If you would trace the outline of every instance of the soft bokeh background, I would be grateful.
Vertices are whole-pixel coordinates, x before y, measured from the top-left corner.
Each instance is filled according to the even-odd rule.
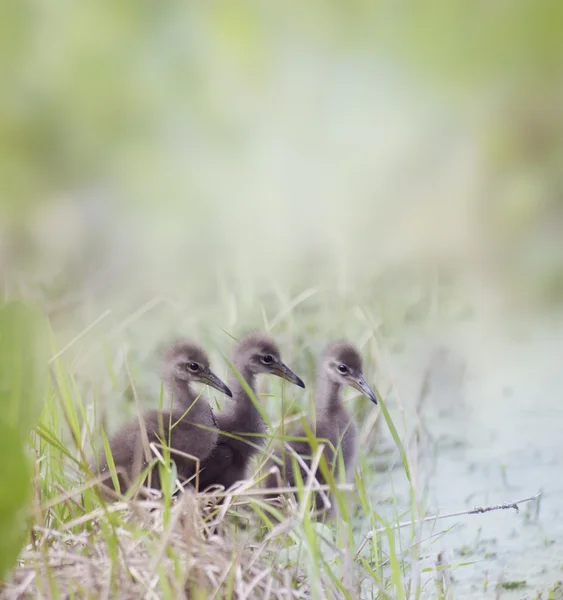
[[[542,429],[562,417],[557,392],[556,329],[544,323],[546,315],[558,320],[563,296],[563,3],[548,0],[395,2],[354,0],[348,3],[228,1],[200,2],[113,1],[40,3],[29,0],[0,3],[0,265],[4,295],[35,300],[51,318],[58,346],[93,399],[120,412],[129,378],[124,367],[128,349],[134,378],[157,380],[153,370],[141,367],[166,335],[185,332],[226,351],[229,340],[222,330],[238,336],[245,328],[268,327],[278,336],[291,360],[311,373],[313,356],[328,337],[346,335],[359,342],[387,339],[391,353],[417,346],[412,359],[397,359],[396,367],[414,375],[403,383],[404,396],[415,398],[431,352],[424,339],[396,341],[405,325],[465,324],[478,338],[458,337],[454,354],[473,357],[473,377],[487,382],[472,388],[480,438],[463,442],[485,455],[475,459],[502,467],[511,461],[502,454],[512,444],[520,462],[524,431],[550,450],[557,436]],[[435,504],[454,508],[473,501],[466,484],[447,494],[459,465],[453,460]],[[525,349],[508,352],[498,339],[527,322]],[[384,392],[396,382],[391,362],[379,364]],[[511,412],[519,415],[517,439],[502,427]],[[461,390],[441,382],[443,409]],[[455,423],[439,421],[447,433],[469,423],[463,413]],[[536,429],[527,427],[531,409],[547,417]],[[369,347],[369,377],[373,377],[379,347]],[[522,476],[536,492],[535,464]],[[541,398],[549,398],[543,409],[536,391],[544,380]],[[485,435],[505,431],[493,445]],[[521,399],[511,396],[513,389],[526,390]],[[543,481],[549,482],[556,472],[546,469]],[[449,374],[447,360],[435,360]],[[484,494],[477,501],[499,500]],[[512,525],[499,527],[501,538]]]
[[[64,312],[86,301],[106,307],[118,296],[178,294],[185,300],[216,293],[219,280],[251,286],[254,295],[273,285],[302,287],[326,284],[330,289],[368,290],[375,304],[389,296],[395,309],[397,293],[420,297],[433,285],[455,281],[466,286],[460,296],[494,311],[553,304],[563,296],[561,263],[563,91],[561,73],[563,7],[554,2],[396,2],[310,3],[209,2],[106,2],[84,3],[7,2],[1,8],[0,176],[3,212],[2,257],[7,291],[39,294],[51,310]],[[22,264],[34,274],[24,278]]]

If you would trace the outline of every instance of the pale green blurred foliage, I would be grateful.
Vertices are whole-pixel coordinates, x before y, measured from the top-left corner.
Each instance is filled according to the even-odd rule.
[[[0,405],[2,409],[0,416],[0,450],[2,457],[0,468],[0,478],[3,483],[0,489],[0,528],[3,533],[0,543],[0,581],[8,569],[13,567],[26,535],[25,517],[31,490],[30,482],[32,476],[30,456],[26,454],[26,444],[31,428],[38,420],[46,390],[47,360],[47,331],[45,321],[39,312],[32,308],[18,303],[0,304]]]
[[[0,7],[0,191],[4,213],[2,258],[8,289],[40,296],[55,305],[78,290],[92,289],[107,302],[110,292],[193,293],[196,285],[212,294],[222,276],[253,293],[272,283],[299,288],[319,284],[385,296],[386,276],[407,278],[407,288],[431,280],[437,267],[460,276],[466,288],[532,302],[562,298],[562,177],[563,155],[562,4],[548,1],[463,2],[459,1],[314,3],[105,1],[40,3],[9,0]]]
[[[364,341],[377,330],[437,312],[456,319],[481,310],[494,319],[526,307],[538,313],[563,301],[563,3],[556,0],[449,0],[314,2],[246,0],[188,2],[177,0],[0,1],[0,273],[5,297],[22,296],[38,301],[51,317],[57,344],[51,351],[69,361],[83,391],[80,401],[111,429],[134,411],[129,374],[139,390],[158,390],[157,369],[147,368],[149,352],[170,334],[188,331],[207,347],[206,324],[226,351],[228,341],[219,328],[237,336],[244,328],[261,328],[264,317],[282,324],[273,332],[289,355],[303,345],[296,363],[308,366],[311,381],[313,356],[332,335]],[[3,478],[23,482],[20,495],[6,491],[4,521],[9,523],[28,493],[20,446],[4,432],[2,452],[14,451],[14,460],[5,462]],[[26,352],[14,353],[10,342],[3,365],[21,382],[23,371],[12,368]],[[9,423],[29,427],[36,415],[17,406]],[[15,558],[14,547],[0,544],[0,571]],[[309,300],[293,311],[293,300],[302,293]],[[75,389],[68,388],[64,401],[73,407]],[[155,396],[139,394],[149,406]],[[48,487],[58,476],[43,478]]]

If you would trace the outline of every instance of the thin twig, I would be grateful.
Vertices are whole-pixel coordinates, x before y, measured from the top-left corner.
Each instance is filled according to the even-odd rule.
[[[413,525],[417,525],[425,522],[434,521],[461,516],[475,514],[482,514],[491,511],[513,509],[519,512],[519,507],[518,505],[536,500],[543,494],[539,491],[536,495],[513,502],[507,502],[503,504],[480,507],[475,507],[471,509],[438,515],[427,516],[419,520],[413,520],[402,522],[368,532],[356,552],[355,558],[357,558],[362,551],[369,540],[376,534],[384,532],[390,529],[399,529]]]

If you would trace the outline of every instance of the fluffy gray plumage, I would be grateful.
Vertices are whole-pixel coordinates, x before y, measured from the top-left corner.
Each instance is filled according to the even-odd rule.
[[[220,434],[217,445],[202,465],[201,478],[201,489],[214,485],[220,485],[227,489],[236,482],[246,478],[249,462],[264,442],[267,427],[255,405],[242,386],[234,372],[229,379],[229,385],[233,391],[233,401],[226,410],[217,415],[217,421],[221,433],[236,435],[238,439]],[[260,374],[274,374],[285,378],[303,388],[303,382],[283,364],[278,346],[269,336],[261,333],[252,333],[244,338],[234,347],[233,364],[250,388],[255,392],[256,376]],[[265,363],[266,359],[271,362]]]
[[[365,382],[362,372],[362,359],[357,349],[346,341],[340,341],[328,345],[319,360],[317,376],[316,399],[316,422],[310,421],[309,426],[319,442],[325,444],[324,454],[329,468],[337,475],[337,465],[336,456],[330,445],[320,440],[328,440],[342,455],[346,479],[351,479],[357,454],[358,436],[357,426],[353,418],[346,409],[342,400],[342,390],[344,386],[351,385],[376,402],[375,395]],[[283,457],[283,464],[281,476],[282,482],[290,486],[295,486],[292,455],[287,451],[277,453],[278,458]],[[310,466],[314,451],[307,440],[289,442],[290,447]],[[278,474],[270,474],[267,479],[266,485],[271,488],[279,487]],[[322,497],[318,493],[315,498],[315,506],[317,510],[325,508]],[[326,483],[319,469],[315,476],[321,485]],[[301,477],[305,483],[309,475],[300,467]],[[295,433],[295,437],[306,437],[305,431],[301,429]],[[334,505],[325,515],[334,515]]]
[[[162,375],[168,394],[172,396],[173,401],[171,409],[166,411],[149,410],[142,417],[142,422],[146,431],[145,439],[139,418],[132,421],[119,430],[110,441],[110,447],[116,468],[124,472],[119,477],[122,493],[155,457],[147,445],[153,442],[158,446],[162,444],[161,440],[170,445],[172,458],[177,465],[178,479],[182,482],[193,477],[197,469],[197,460],[202,461],[209,455],[215,446],[218,438],[217,422],[208,401],[204,396],[196,394],[190,385],[194,382],[208,383],[231,396],[230,390],[210,370],[208,356],[202,348],[192,342],[178,341],[167,349],[163,356]],[[101,474],[108,473],[108,462],[102,450],[99,460],[99,468],[92,467]],[[157,466],[150,475],[150,487],[159,489],[161,485]],[[107,487],[114,488],[110,477],[103,482]],[[184,457],[176,452],[188,455],[193,458]]]
[[[361,372],[363,363],[361,355],[355,347],[346,341],[339,341],[329,344],[324,350],[321,361],[333,360],[335,362],[345,364],[350,369],[357,372]]]

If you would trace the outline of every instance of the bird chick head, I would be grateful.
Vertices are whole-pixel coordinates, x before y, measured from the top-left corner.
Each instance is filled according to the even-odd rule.
[[[303,382],[281,359],[281,353],[276,343],[269,337],[260,333],[253,333],[242,339],[238,344],[235,351],[236,361],[236,365],[244,365],[253,375],[264,374],[272,374],[282,378],[303,388],[306,386]]]
[[[186,341],[179,341],[169,347],[165,353],[164,360],[164,379],[169,383],[175,380],[188,383],[195,382],[203,383],[220,391],[228,396],[232,397],[232,393],[225,383],[221,380],[211,371],[209,358],[204,350],[196,344]]]
[[[360,354],[356,348],[347,342],[337,342],[328,346],[324,353],[322,361],[322,367],[326,376],[333,382],[342,385],[350,385],[377,405],[377,396],[366,382],[362,372],[362,359]]]

